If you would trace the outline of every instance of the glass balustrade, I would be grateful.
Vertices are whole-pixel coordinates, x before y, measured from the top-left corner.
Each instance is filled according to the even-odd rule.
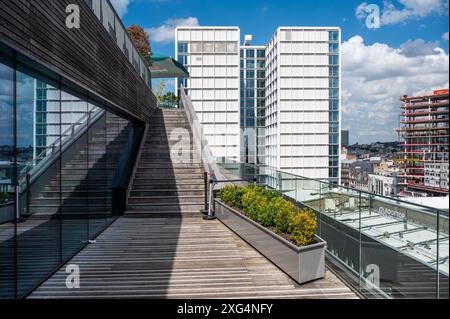
[[[223,176],[229,179],[242,179],[249,183],[256,183],[275,190],[287,197],[296,201],[299,206],[311,208],[316,214],[318,225],[317,232],[327,243],[327,260],[332,269],[341,274],[361,295],[371,298],[448,298],[449,246],[448,212],[403,201],[399,199],[380,196],[326,182],[302,177],[267,168],[239,163],[220,157],[217,161]]]

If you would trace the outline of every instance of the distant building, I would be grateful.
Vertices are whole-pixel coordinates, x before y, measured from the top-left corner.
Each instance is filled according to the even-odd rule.
[[[449,163],[424,163],[424,177],[425,175],[424,186],[432,188],[438,188],[449,191]]]
[[[369,174],[368,179],[368,191],[375,194],[390,197],[397,197],[400,191],[400,186],[398,173],[390,172],[380,174]]]
[[[349,131],[347,130],[342,130],[341,133],[341,141],[342,147],[348,147],[350,145],[349,140]]]
[[[373,164],[368,161],[356,161],[350,164],[349,171],[349,183],[350,187],[360,190],[365,191],[369,191],[369,175],[373,173]]]
[[[342,159],[341,162],[341,182],[340,184],[347,187],[350,187],[350,176],[349,174],[351,165],[356,161],[347,159]]]
[[[449,89],[435,91],[429,95],[412,97],[404,96],[401,99],[402,103],[401,126],[398,130],[400,137],[403,139],[401,157],[398,161],[402,170],[402,183],[405,187],[401,195],[406,196],[444,196],[449,194],[448,183],[449,137]]]

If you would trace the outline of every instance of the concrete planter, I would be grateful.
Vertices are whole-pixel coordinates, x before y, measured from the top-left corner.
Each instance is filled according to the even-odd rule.
[[[14,203],[8,203],[4,204],[0,204],[0,224],[13,221],[15,217],[14,211],[15,205]]]
[[[296,281],[301,284],[325,277],[325,256],[326,242],[316,235],[315,239],[315,243],[304,247],[298,247],[275,233],[250,219],[237,210],[223,203],[219,200],[215,200],[215,212],[218,219],[234,232]]]

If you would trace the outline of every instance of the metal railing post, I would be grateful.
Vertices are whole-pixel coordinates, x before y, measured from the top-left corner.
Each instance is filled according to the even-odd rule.
[[[208,211],[208,215],[204,216],[203,217],[204,220],[212,220],[216,219],[216,218],[212,209],[213,201],[213,192],[215,184],[214,180],[210,178],[209,183],[209,200]]]
[[[204,209],[200,210],[203,215],[208,215],[209,211],[208,206],[208,199],[209,195],[208,190],[208,173],[206,172],[204,172]]]

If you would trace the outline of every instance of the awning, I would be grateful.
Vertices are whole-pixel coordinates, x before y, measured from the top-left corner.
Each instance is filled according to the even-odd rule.
[[[152,65],[150,68],[152,79],[165,78],[189,78],[189,73],[185,67],[180,63],[169,56],[162,56],[156,55],[152,57]]]

